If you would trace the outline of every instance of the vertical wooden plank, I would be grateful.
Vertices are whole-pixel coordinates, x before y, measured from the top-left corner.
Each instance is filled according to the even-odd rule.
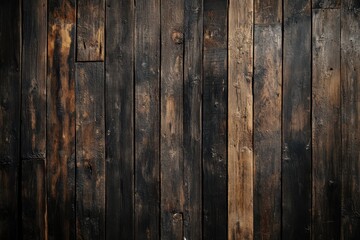
[[[228,92],[228,239],[253,239],[253,91],[252,87],[253,71],[253,0],[248,0],[244,1],[230,0],[229,5],[229,22],[228,63],[229,85]]]
[[[105,0],[78,0],[77,3],[77,61],[104,61],[104,44],[105,40],[104,38],[105,32],[104,28],[105,22]]]
[[[342,0],[341,21],[341,63],[342,103],[341,107],[342,111],[342,230],[341,239],[360,239],[360,216],[359,212],[360,206],[360,197],[359,193],[360,179],[360,86],[360,10],[360,2],[355,0]]]
[[[184,104],[183,114],[184,148],[184,195],[185,199],[184,212],[184,239],[202,239],[202,158],[202,87],[203,82],[202,69],[202,55],[203,33],[203,0],[185,0],[185,9],[184,16],[185,20],[184,39]]]
[[[46,155],[46,114],[46,76],[47,38],[47,0],[36,0],[34,1],[24,1],[22,6],[23,20],[22,29],[23,33],[22,50],[22,84],[21,135],[22,185],[21,197],[22,207],[22,229],[23,239],[46,239],[47,235],[46,214],[46,190],[45,185]]]
[[[20,1],[0,1],[0,45],[2,46],[0,49],[0,140],[0,238],[6,240],[18,239],[21,234],[19,227],[20,220],[18,217],[19,204],[18,199],[18,182],[20,142],[20,111],[21,103],[20,99],[21,91],[21,12]]]
[[[159,204],[160,200],[159,177],[159,138],[160,126],[159,107],[160,47],[160,0],[136,0],[135,53],[135,239],[160,239],[160,221]]]
[[[161,140],[161,157],[160,159],[161,179],[161,239],[183,239],[183,233],[184,223],[183,219],[184,197],[184,190],[183,186],[184,178],[183,145],[183,62],[184,0],[175,0],[173,1],[166,1],[161,3],[161,39],[162,43],[161,52]]]
[[[47,94],[47,187],[48,235],[49,239],[75,239],[75,127],[75,68],[74,64],[75,60],[75,0],[48,0],[48,17],[48,71]]]
[[[282,121],[283,131],[282,148],[283,152],[282,159],[282,236],[286,239],[310,239],[311,219],[311,2],[308,0],[299,0],[295,1],[285,0],[284,4],[283,71],[283,106]]]
[[[255,16],[254,18],[255,24],[263,24],[267,25],[268,24],[272,24],[281,23],[282,21],[282,0],[254,0],[254,6]]]
[[[204,18],[203,75],[204,80],[203,97],[203,239],[226,239],[228,230],[227,225],[227,120],[227,0],[204,0]]]
[[[78,63],[76,66],[76,174],[76,223],[77,239],[105,239],[105,164],[104,105],[104,74],[103,63],[97,62],[92,63]]]
[[[325,9],[329,9],[340,8],[341,4],[341,0],[313,0],[312,3],[313,10],[314,9],[318,9],[320,8]]]
[[[133,0],[120,1],[114,0],[108,0],[106,10],[106,84],[106,90],[105,100],[106,110],[106,239],[134,239],[134,179],[133,181],[134,164],[133,160],[134,140],[133,124],[134,90],[133,48],[134,6]]]
[[[254,133],[254,160],[255,164],[254,177],[254,239],[281,239],[281,104],[282,94],[281,90],[282,82],[282,32],[281,25],[271,25],[267,26],[255,26],[255,33],[254,38],[255,42],[254,53]]]
[[[312,87],[312,128],[313,166],[312,177],[313,181],[312,204],[312,235],[313,239],[340,239],[340,223],[341,215],[340,211],[341,201],[341,185],[340,181],[341,175],[340,169],[341,159],[341,145],[339,142],[341,138],[340,123],[340,10],[336,9],[327,9],[325,10],[313,10],[312,26],[313,30],[312,48],[313,60],[312,66],[313,70],[312,76],[313,80]]]

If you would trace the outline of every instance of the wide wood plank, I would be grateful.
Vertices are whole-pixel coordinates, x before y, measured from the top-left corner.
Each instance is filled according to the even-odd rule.
[[[22,169],[22,193],[21,197],[22,207],[22,233],[24,239],[45,239],[47,235],[46,217],[46,191],[45,187],[46,153],[46,74],[47,40],[47,0],[23,1],[22,29],[23,33],[22,48],[22,97],[21,120],[21,147]]]
[[[281,239],[281,104],[282,94],[281,90],[282,84],[282,46],[281,25],[270,25],[268,26],[255,26],[254,43],[254,117],[254,157],[254,239]]]
[[[228,230],[227,223],[227,153],[227,72],[227,0],[204,0],[204,18],[203,75],[204,82],[203,87],[203,239],[226,239]]]
[[[264,24],[264,25],[280,23],[282,22],[282,0],[254,0],[254,11],[255,16],[254,18],[255,24]]]
[[[49,239],[75,239],[75,73],[75,20],[75,0],[50,0],[48,3],[48,38],[47,105],[47,187],[48,235]]]
[[[300,0],[294,1],[286,0],[284,3],[284,33],[283,44],[283,76],[282,147],[283,152],[282,157],[282,237],[288,239],[309,239],[311,226],[311,2],[308,0]]]
[[[253,88],[252,90],[253,68],[253,0],[242,1],[230,0],[229,5],[229,16],[228,69],[229,78],[228,89],[228,194],[228,239],[253,239]]]
[[[103,63],[96,62],[94,63],[78,63],[76,66],[76,174],[76,227],[77,239],[105,239],[105,162],[104,103],[104,68]]]
[[[134,88],[133,49],[134,5],[132,0],[123,1],[107,0],[106,17],[106,83],[106,102],[106,180],[106,239],[134,239],[134,181],[133,177],[134,165],[134,129],[133,124],[134,118]]]
[[[185,20],[184,33],[184,95],[183,99],[184,103],[183,115],[184,129],[184,193],[185,199],[183,216],[184,220],[184,238],[202,240],[202,166],[201,162],[202,146],[202,86],[203,82],[202,69],[203,22],[203,0],[185,0],[185,11],[184,16]]]
[[[21,77],[21,14],[20,1],[15,0],[13,1],[0,1],[0,44],[2,47],[0,49],[0,239],[8,240],[19,239],[21,234],[19,227],[21,219],[19,219],[19,203],[18,199],[19,189],[19,175],[20,137]]]
[[[341,239],[360,239],[360,194],[359,194],[360,180],[360,87],[360,2],[356,0],[342,0],[341,21],[341,78],[342,88],[341,92],[342,100],[341,110],[342,116],[342,218]]]
[[[183,184],[184,180],[183,143],[183,65],[184,5],[184,0],[175,0],[173,1],[166,1],[161,3],[161,38],[162,42],[161,55],[161,91],[160,95],[161,101],[161,157],[160,159],[161,179],[161,239],[183,239],[184,219],[183,220],[184,204],[184,188]]]
[[[160,141],[159,137],[160,129],[160,104],[159,100],[160,70],[160,0],[136,0],[135,53],[135,173],[135,239],[160,239],[160,214],[159,210],[160,194],[160,178],[159,173]]]
[[[313,239],[340,239],[341,199],[341,168],[341,145],[339,142],[341,138],[340,113],[340,10],[336,9],[327,9],[325,10],[313,10],[312,28],[313,32],[312,46],[313,62],[312,66],[313,70],[312,76],[313,80],[312,87],[312,151],[313,155],[312,176],[312,235]]]
[[[77,0],[77,27],[76,31],[77,35],[77,61],[104,61],[105,26],[105,0]]]

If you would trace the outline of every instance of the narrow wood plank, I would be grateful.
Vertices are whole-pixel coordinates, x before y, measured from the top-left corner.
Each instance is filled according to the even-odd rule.
[[[76,225],[77,239],[105,239],[105,163],[104,102],[104,68],[103,63],[96,62],[94,63],[78,63],[76,66],[76,174]]]
[[[229,77],[228,90],[228,239],[253,239],[253,91],[252,87],[253,71],[253,0],[242,1],[230,0],[229,5],[229,15],[228,70]]]
[[[21,234],[19,227],[20,223],[19,214],[19,203],[18,199],[19,191],[18,187],[19,183],[18,179],[20,150],[20,134],[21,80],[21,11],[20,1],[0,1],[0,44],[2,47],[0,49],[0,140],[0,238],[6,240],[19,239]]]
[[[312,3],[313,10],[314,9],[329,9],[340,8],[341,6],[341,0],[313,0]]]
[[[340,223],[341,215],[340,211],[341,203],[341,168],[341,145],[339,142],[341,138],[340,113],[340,10],[336,9],[328,9],[326,10],[313,10],[312,27],[313,31],[312,50],[313,57],[312,90],[312,143],[313,153],[312,190],[312,235],[313,239],[340,239]]]
[[[105,23],[105,0],[77,0],[77,5],[77,61],[104,61],[104,47],[105,38],[104,40],[105,31],[104,27]]]
[[[134,167],[134,159],[133,155],[134,151],[134,108],[134,89],[133,48],[134,8],[134,4],[133,0],[120,1],[114,0],[107,0],[106,17],[106,82],[105,94],[106,116],[106,224],[106,238],[110,240],[115,239],[134,239],[134,181],[133,177]]]
[[[22,189],[21,193],[22,211],[22,231],[23,239],[46,239],[47,235],[46,217],[46,191],[45,187],[46,153],[46,112],[46,81],[47,33],[47,0],[36,0],[34,1],[24,1],[22,7],[22,30],[23,34],[22,49],[22,97],[21,120],[21,146],[22,168]]]
[[[75,73],[75,23],[76,19],[75,8],[75,0],[48,0],[48,39],[47,102],[47,183],[48,239],[75,239]]]
[[[360,2],[355,0],[342,0],[341,21],[341,78],[342,88],[341,92],[342,102],[341,108],[342,118],[342,218],[341,239],[360,239],[360,197],[359,193],[360,179],[360,111],[360,19]]]
[[[284,4],[283,71],[283,103],[282,126],[283,130],[282,137],[282,148],[283,152],[282,157],[282,236],[286,239],[310,239],[311,219],[311,2],[308,0],[299,0],[295,1],[285,0]]]
[[[282,94],[281,90],[282,82],[282,34],[281,25],[270,25],[268,26],[255,26],[254,45],[254,117],[254,175],[254,239],[281,239],[281,104]]]
[[[263,25],[281,23],[282,21],[282,0],[254,0],[254,4],[255,18],[254,17],[255,24],[265,24]]]
[[[202,88],[203,81],[202,70],[203,23],[203,0],[185,0],[185,11],[184,16],[185,20],[184,35],[184,95],[183,99],[184,103],[183,115],[184,129],[184,191],[185,201],[183,217],[184,217],[184,239],[202,239],[202,158]]]
[[[173,1],[166,1],[161,3],[161,39],[162,43],[161,54],[161,140],[161,157],[160,159],[161,179],[161,239],[183,239],[184,221],[184,185],[183,138],[183,61],[184,9],[184,0],[175,0]]]
[[[227,223],[227,153],[227,50],[227,0],[204,0],[204,18],[203,75],[204,80],[203,97],[203,239],[226,239],[228,230]]]
[[[160,105],[159,99],[160,71],[160,0],[136,0],[135,53],[135,239],[160,239],[160,214],[159,210],[160,194],[159,160],[160,156],[160,115],[159,111]]]

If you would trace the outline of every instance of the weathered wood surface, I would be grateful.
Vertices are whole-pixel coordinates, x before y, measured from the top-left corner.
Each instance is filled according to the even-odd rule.
[[[0,76],[0,238],[6,240],[19,239],[21,234],[20,225],[21,218],[19,206],[19,195],[21,192],[19,189],[19,180],[20,135],[21,81],[21,14],[20,1],[15,0],[13,1],[0,1],[0,47]]]
[[[341,4],[341,1],[345,1],[343,0],[313,0],[312,3],[313,9],[333,9],[340,8]]]
[[[135,31],[135,91],[135,196],[135,239],[160,239],[160,190],[159,188],[160,180],[160,101],[159,97],[160,91],[160,0],[136,0]]]
[[[284,2],[283,73],[282,128],[282,237],[288,239],[309,239],[311,227],[311,2],[307,0],[292,1],[288,0]]]
[[[133,49],[134,5],[133,1],[107,1],[106,14],[106,52],[106,86],[105,90],[106,122],[106,177],[107,181],[106,186],[106,239],[134,239],[134,178],[133,174],[134,170],[134,100],[134,75],[133,62],[134,58]]]
[[[312,154],[313,159],[312,170],[312,234],[313,239],[340,239],[341,201],[341,135],[340,112],[340,9],[322,9],[320,10],[313,10],[312,29],[313,27],[312,48],[312,125]]]
[[[231,0],[229,3],[229,14],[228,69],[228,176],[228,239],[253,239],[253,137],[253,37],[253,26],[254,8],[252,0],[242,1]]]
[[[254,99],[254,122],[254,239],[281,239],[281,135],[281,110],[282,88],[282,49],[281,25],[269,25],[267,26],[255,26],[254,31]]]
[[[76,166],[76,239],[105,239],[105,156],[104,95],[104,64],[100,62],[91,63],[77,63],[76,68]]]
[[[282,21],[282,16],[283,12],[282,7],[282,0],[254,0],[254,23],[264,25],[281,23]]]
[[[228,230],[227,227],[227,149],[226,145],[227,141],[227,45],[227,10],[228,8],[226,0],[204,0],[204,22],[203,69],[203,167],[203,239],[226,239]]]

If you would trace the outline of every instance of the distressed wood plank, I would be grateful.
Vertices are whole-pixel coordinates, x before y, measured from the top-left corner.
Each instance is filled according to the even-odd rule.
[[[184,213],[184,238],[202,240],[202,156],[202,86],[203,82],[202,69],[203,22],[203,0],[185,0],[185,11],[184,16],[185,20],[184,51],[184,114],[184,170],[184,194],[185,198]]]
[[[75,239],[75,232],[75,73],[75,23],[76,19],[75,8],[75,0],[50,0],[48,3],[48,39],[47,102],[47,187],[48,235],[49,239]]]
[[[204,18],[203,75],[204,82],[203,95],[203,239],[226,239],[228,230],[227,223],[227,145],[226,147],[227,139],[227,0],[204,0]]]
[[[341,239],[360,239],[360,197],[359,193],[360,181],[360,90],[360,13],[360,2],[355,0],[342,0],[341,21],[341,76],[342,118],[342,216]]]
[[[314,9],[329,9],[340,8],[341,6],[341,0],[313,0],[312,3],[313,10]]]
[[[255,24],[265,24],[263,25],[281,23],[282,21],[282,0],[254,0],[254,11],[255,16],[254,18]]]
[[[281,91],[282,81],[282,38],[281,25],[270,25],[268,26],[255,26],[254,43],[254,114],[254,155],[254,239],[281,239],[281,101],[282,95]]]
[[[19,227],[21,219],[19,219],[19,203],[18,199],[19,191],[19,178],[20,137],[21,77],[21,14],[20,1],[0,1],[0,44],[2,47],[0,49],[0,238],[6,240],[19,239],[21,234]]]
[[[77,5],[77,61],[104,61],[105,25],[105,0],[77,0]]]
[[[160,239],[160,214],[159,210],[160,192],[159,186],[160,182],[159,169],[160,148],[159,144],[160,122],[160,115],[159,111],[160,105],[159,98],[160,72],[160,0],[136,0],[135,53],[135,239]]]
[[[283,97],[282,124],[283,128],[282,139],[282,148],[283,152],[282,157],[282,237],[288,239],[310,239],[311,219],[311,2],[308,0],[299,0],[295,1],[285,0],[284,5],[283,72]]]
[[[162,43],[161,54],[161,91],[160,95],[161,101],[161,156],[160,160],[161,178],[161,239],[183,239],[184,223],[184,186],[183,137],[183,62],[184,8],[184,0],[175,0],[173,1],[166,1],[161,3],[161,39]]]
[[[134,129],[133,125],[134,119],[134,88],[133,49],[134,5],[132,0],[123,1],[107,0],[106,17],[106,81],[106,146],[106,239],[134,239],[134,180],[133,176],[134,168]]]
[[[229,15],[228,70],[229,77],[228,90],[228,239],[253,239],[253,90],[252,86],[253,72],[253,0],[242,1],[230,0],[229,5]]]
[[[96,62],[94,63],[78,63],[76,66],[76,174],[76,225],[77,239],[105,239],[105,161],[104,104],[104,68],[103,63]]]
[[[341,201],[341,174],[340,170],[341,162],[341,145],[338,141],[341,139],[340,112],[340,10],[327,9],[325,10],[313,10],[312,26],[313,32],[312,46],[313,60],[312,66],[313,70],[312,77],[313,81],[312,88],[312,146],[313,150],[312,181],[312,235],[313,239],[340,239],[340,222],[341,216],[340,211]]]

